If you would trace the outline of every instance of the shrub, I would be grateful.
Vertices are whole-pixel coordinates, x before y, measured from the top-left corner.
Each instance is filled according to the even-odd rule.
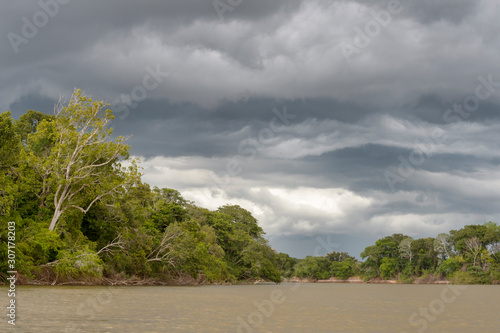
[[[474,266],[469,266],[466,272],[460,271],[455,272],[450,275],[450,280],[455,284],[489,284],[491,281],[485,273],[480,267]]]
[[[347,260],[340,262],[336,261],[332,262],[331,267],[332,274],[336,277],[343,280],[347,280],[350,277],[355,275],[354,271],[355,263],[352,259],[347,259]]]
[[[102,277],[103,266],[103,262],[95,252],[86,247],[84,249],[73,252],[67,251],[65,250],[60,252],[59,256],[60,258],[54,267],[54,270],[60,277],[65,278],[90,277],[95,277],[99,278]]]
[[[447,259],[441,263],[441,265],[437,268],[436,273],[440,274],[442,276],[448,276],[453,273],[460,270],[462,266],[463,259],[459,257],[454,257]]]
[[[394,259],[386,257],[382,259],[382,264],[380,265],[380,269],[381,275],[383,279],[388,279],[393,278],[395,274],[397,269]]]

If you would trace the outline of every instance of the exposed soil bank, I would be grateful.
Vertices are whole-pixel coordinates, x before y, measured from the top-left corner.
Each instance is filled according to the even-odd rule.
[[[304,279],[297,277],[293,277],[284,281],[284,282],[307,283],[355,283],[378,284],[403,284],[406,282],[395,280],[396,279],[385,280],[381,278],[377,278],[371,279],[367,281],[362,280],[359,276],[354,276],[356,277],[351,277],[346,280],[343,280],[332,277],[328,279]],[[438,278],[433,276],[429,276],[425,278],[416,278],[411,282],[414,284],[451,284],[451,282],[445,278]]]
[[[206,285],[254,284],[257,281],[246,281],[228,282],[224,281],[218,282],[208,282],[203,274],[200,274],[197,279],[187,275],[161,279],[159,278],[143,278],[135,276],[127,277],[118,275],[113,277],[91,278],[61,279],[56,276],[46,275],[42,277],[36,277],[30,280],[27,276],[17,273],[15,285],[36,285],[45,286],[50,285],[59,286],[64,285],[87,286],[161,286],[183,286]],[[0,285],[5,284],[3,280],[3,275],[0,281]]]
[[[136,276],[128,277],[119,276],[110,278],[110,277],[87,279],[62,280],[55,277],[48,277],[35,279],[31,280],[21,274],[17,274],[16,285],[54,285],[59,286],[63,285],[96,286],[102,285],[105,286],[157,286],[161,285],[168,286],[184,286],[207,285],[221,285],[264,284],[274,284],[274,282],[270,282],[263,280],[253,280],[208,282],[203,274],[196,279],[188,275],[175,277],[170,279],[148,278],[141,278]],[[429,275],[424,278],[412,278],[411,282],[392,279],[386,281],[380,277],[365,281],[361,277],[357,276],[351,277],[346,280],[342,280],[334,277],[327,279],[314,279],[294,277],[288,279],[284,279],[283,282],[298,283],[343,283],[366,284],[441,284],[452,284],[447,278],[442,278]],[[4,284],[1,280],[0,284]]]

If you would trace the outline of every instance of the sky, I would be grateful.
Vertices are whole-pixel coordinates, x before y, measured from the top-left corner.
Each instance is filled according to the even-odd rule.
[[[178,189],[185,198],[210,209],[233,203],[251,211],[263,228],[273,248],[299,258],[344,250],[355,256],[379,238],[399,232],[418,239],[488,221],[500,222],[500,112],[500,27],[498,2],[493,0],[391,1],[333,0],[204,0],[146,1],[43,0],[3,2],[0,17],[0,112],[10,110],[16,119],[29,109],[51,113],[60,97],[67,100],[76,87],[94,99],[108,102],[116,117],[112,124],[116,135],[131,135],[132,155],[141,158],[145,182],[153,186]]]

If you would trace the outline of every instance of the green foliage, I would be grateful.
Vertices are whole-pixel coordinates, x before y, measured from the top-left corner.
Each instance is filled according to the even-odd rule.
[[[332,262],[331,266],[331,271],[332,275],[339,279],[346,280],[350,277],[354,276],[355,275],[356,267],[356,263],[353,259],[349,258],[343,261],[336,261]]]
[[[488,272],[490,278],[492,282],[493,283],[500,284],[500,265],[494,264],[496,265],[491,266]]]
[[[417,274],[421,273],[425,270],[429,270],[433,271],[436,267],[438,262],[437,254],[434,249],[434,245],[435,239],[430,237],[428,238],[423,238],[412,241],[412,251],[414,254],[414,269]]]
[[[36,132],[39,124],[44,121],[48,122],[52,122],[55,118],[53,115],[49,115],[44,113],[32,110],[28,110],[25,114],[21,115],[20,119],[16,123],[16,130],[20,136],[21,142],[26,142],[29,135]]]
[[[441,233],[435,239],[430,237],[415,240],[400,234],[395,234],[376,241],[375,245],[369,246],[361,253],[361,257],[366,260],[360,266],[361,270],[360,274],[366,279],[374,278],[379,275],[386,279],[396,276],[404,281],[410,281],[417,277],[423,277],[434,272],[457,283],[489,283],[497,278],[497,269],[500,265],[500,226],[492,222],[488,222],[481,225],[468,225],[459,230],[452,230],[449,234]],[[398,240],[402,240],[398,246],[399,258],[395,255],[395,244]],[[468,271],[462,272],[462,267],[468,267]]]
[[[279,283],[283,277],[297,276],[315,279],[326,279],[333,276],[343,280],[358,274],[367,279],[376,277],[391,278],[398,276],[408,280],[417,275],[435,271],[459,281],[478,283],[500,280],[500,226],[492,221],[478,226],[473,225],[433,238],[412,239],[402,234],[394,234],[378,240],[361,253],[363,264],[344,252],[333,252],[321,257],[309,257],[299,260],[273,250],[264,236],[264,231],[249,211],[237,205],[224,205],[213,211],[196,206],[174,189],[151,187],[141,181],[139,160],[129,160],[130,148],[123,137],[113,138],[110,123],[114,117],[103,102],[94,101],[77,89],[66,107],[57,106],[55,117],[31,110],[15,121],[9,111],[0,115],[0,255],[6,258],[7,221],[16,221],[16,269],[28,277],[36,279],[51,270],[61,279],[98,279],[103,277],[134,276],[168,281],[187,275],[214,283],[248,279],[262,279]],[[459,271],[463,264],[470,265],[467,272]],[[4,273],[7,267],[2,261],[0,268]]]
[[[457,284],[487,284],[491,283],[489,276],[480,268],[476,266],[469,266],[466,271],[457,271],[451,274],[449,278],[452,283]]]
[[[299,261],[295,266],[295,275],[302,278],[327,279],[331,276],[329,264],[328,260],[324,257],[316,257],[309,256]]]
[[[455,256],[456,254],[453,249],[454,244],[453,241],[453,237],[449,234],[445,233],[442,233],[438,234],[434,241],[434,250],[437,254],[440,259],[441,262],[447,259]]]
[[[436,273],[437,273],[444,276],[449,276],[453,273],[461,269],[464,261],[462,256],[456,256],[458,257],[453,257],[446,260],[437,268]]]
[[[6,258],[7,222],[16,220],[17,269],[28,277],[36,279],[50,269],[61,279],[77,279],[124,276],[150,277],[167,280],[187,275],[211,282],[223,282],[238,279],[263,279],[280,283],[283,273],[291,275],[296,259],[278,255],[263,237],[264,232],[250,212],[237,205],[224,205],[214,212],[201,208],[184,199],[177,190],[153,188],[141,181],[138,160],[128,161],[129,167],[122,167],[122,163],[128,160],[130,147],[125,144],[126,138],[120,137],[112,139],[112,128],[108,126],[113,118],[112,110],[106,110],[104,102],[94,101],[76,89],[68,104],[64,107],[58,104],[55,117],[30,110],[16,121],[11,118],[10,112],[0,114],[0,251]],[[1,269],[6,272],[7,266],[2,263]]]
[[[277,253],[276,260],[277,266],[281,273],[281,275],[285,278],[289,278],[293,276],[294,272],[295,265],[297,264],[298,260],[298,259],[289,256],[288,254],[279,252],[281,253]]]
[[[382,259],[382,263],[380,266],[381,277],[385,279],[390,279],[394,277],[397,270],[397,260],[394,258],[385,257]]]
[[[485,225],[468,225],[457,231],[453,230],[451,232],[455,246],[456,250],[461,254],[465,254],[467,252],[468,248],[466,244],[467,240],[472,239],[470,238],[476,237],[484,244],[489,243],[489,237],[485,235],[488,229]]]
[[[374,268],[370,266],[364,266],[362,265],[360,274],[363,279],[365,282],[378,277],[379,275],[379,271]]]
[[[258,224],[256,219],[252,216],[250,212],[244,209],[237,205],[224,205],[226,206],[219,207],[217,211],[223,214],[227,215],[231,217],[231,221],[235,227],[244,231],[254,238],[257,239],[264,234],[263,230]]]
[[[356,261],[354,257],[350,256],[348,253],[344,252],[337,252],[333,251],[335,252],[331,252],[325,255],[325,257],[330,263],[335,262],[342,262],[348,260]]]
[[[152,221],[157,229],[161,231],[165,230],[166,227],[173,223],[178,222],[183,222],[187,217],[187,211],[181,206],[173,202],[161,202],[153,212],[151,216]]]
[[[15,127],[10,112],[0,113],[0,215],[8,216],[12,212],[18,186],[14,179],[18,177],[17,159],[20,148],[20,141],[15,129]]]
[[[475,266],[469,266],[467,269],[467,273],[469,273],[477,282],[474,283],[479,284],[488,284],[492,281],[490,281],[488,276],[484,271],[482,268]]]
[[[410,279],[412,280],[411,277],[412,277],[414,273],[412,264],[408,262],[404,268],[401,272],[400,278],[406,281]]]
[[[411,262],[413,258],[413,253],[412,246],[411,246],[413,242],[414,241],[412,237],[405,237],[401,242],[398,247],[400,255],[401,258],[406,259],[407,259]]]
[[[87,278],[91,277],[98,278],[102,277],[103,267],[103,262],[98,255],[87,247],[83,248],[83,249],[73,252],[66,250],[62,250],[59,254],[59,258],[54,266],[54,270],[60,277],[68,279],[81,278]]]

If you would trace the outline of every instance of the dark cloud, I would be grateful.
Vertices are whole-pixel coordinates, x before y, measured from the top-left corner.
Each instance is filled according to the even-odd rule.
[[[465,19],[476,14],[477,9],[480,5],[477,1],[465,0],[443,0],[438,2],[430,0],[413,1],[411,0],[401,0],[399,2],[402,9],[401,15],[414,19],[422,24],[432,24],[441,21],[446,21],[455,24],[460,24]],[[383,9],[387,8],[389,2],[385,0],[377,0],[373,1],[363,0],[356,0],[356,2],[361,3],[366,6],[375,7],[379,9]]]
[[[60,96],[67,99],[76,86],[94,98],[111,103],[118,117],[113,123],[116,135],[130,135],[133,155],[142,157],[146,181],[153,185],[177,188],[189,199],[213,209],[230,201],[249,209],[259,218],[274,247],[297,256],[312,255],[321,242],[317,237],[330,235],[330,241],[355,255],[377,238],[397,231],[419,237],[432,236],[468,224],[500,219],[498,207],[500,150],[498,145],[500,93],[498,8],[495,1],[401,1],[401,9],[349,57],[342,52],[342,45],[355,46],[374,18],[373,13],[387,8],[387,1],[244,0],[220,17],[211,1],[72,1],[60,7],[23,42],[12,47],[12,32],[22,37],[25,20],[31,21],[43,10],[37,2],[9,2],[2,7],[0,50],[0,109],[11,110],[16,118],[29,109],[50,113]],[[156,84],[142,99],[133,96],[154,71]],[[410,173],[400,165],[420,156],[425,148],[423,163],[412,164]],[[391,186],[386,173],[400,178]],[[282,120],[276,115],[285,111],[291,116]],[[475,107],[473,111],[463,111],[467,102]],[[436,141],[435,133],[442,133],[441,139]]]

